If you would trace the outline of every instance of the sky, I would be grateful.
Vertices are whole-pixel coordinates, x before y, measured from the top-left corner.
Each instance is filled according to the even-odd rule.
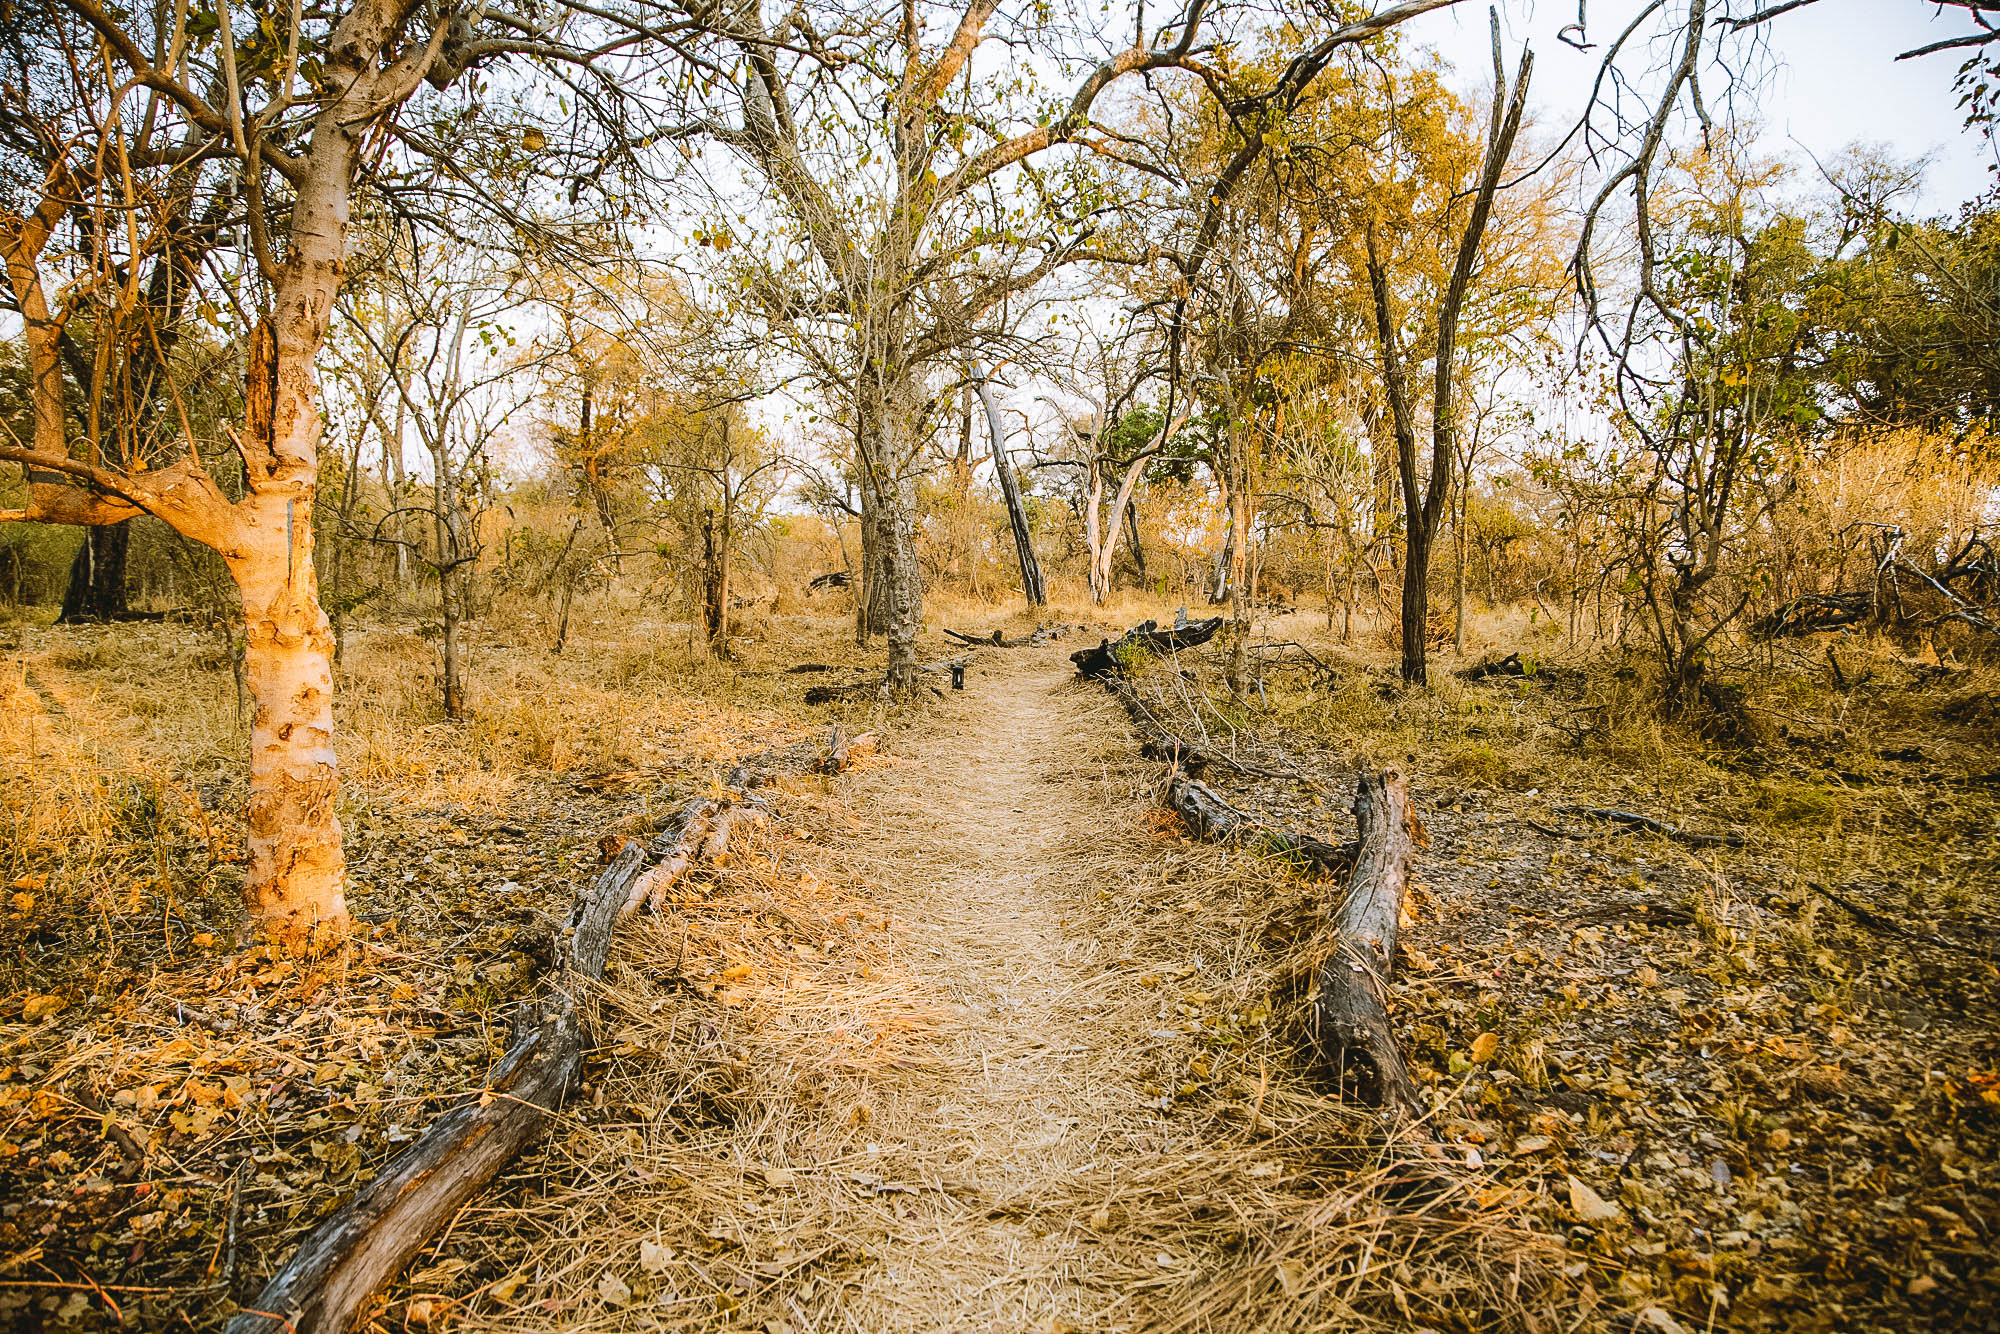
[[[1933,155],[1925,192],[1912,211],[1947,215],[1995,183],[1993,149],[1981,135],[1964,131],[1952,83],[1964,53],[1948,52],[1901,62],[1893,58],[1903,51],[1973,30],[1963,11],[1943,10],[1927,0],[1820,0],[1765,25],[1768,49],[1752,66],[1753,80],[1743,92],[1765,123],[1769,149],[1801,157],[1801,149],[1824,161],[1851,143],[1885,143],[1902,159]],[[1578,52],[1557,40],[1557,31],[1577,20],[1578,0],[1511,0],[1501,5],[1510,69],[1525,38],[1537,53],[1530,97],[1547,127],[1572,125],[1588,96],[1602,51]],[[1411,22],[1413,43],[1433,47],[1460,71],[1490,71],[1487,5],[1474,1]],[[1641,6],[1641,0],[1586,0],[1587,38],[1602,43],[1615,38]]]

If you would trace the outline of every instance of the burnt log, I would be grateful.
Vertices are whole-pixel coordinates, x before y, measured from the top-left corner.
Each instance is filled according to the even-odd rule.
[[[852,578],[849,572],[843,570],[823,573],[810,579],[807,586],[809,593],[820,591],[824,589],[847,588],[851,586]]]
[[[886,689],[883,680],[870,680],[836,686],[812,686],[804,692],[804,702],[810,706],[874,694]]]
[[[1400,771],[1392,767],[1375,774],[1361,772],[1353,809],[1360,834],[1347,895],[1333,921],[1331,946],[1319,970],[1311,1012],[1314,1042],[1345,1094],[1350,1092],[1402,1121],[1418,1116],[1421,1101],[1387,1017],[1387,988],[1392,972],[1411,855],[1428,841]]]
[[[1521,678],[1529,675],[1529,671],[1517,651],[1498,658],[1488,658],[1461,670],[1456,674],[1463,680],[1476,681],[1494,677],[1506,677]]]
[[[1028,635],[1010,639],[1005,637],[1002,630],[996,629],[986,636],[978,636],[945,627],[943,633],[957,642],[972,647],[993,647],[1010,648],[1039,645],[1060,639],[1071,627],[1061,623],[1051,626],[1038,624],[1035,630]]]
[[[1221,629],[1225,618],[1217,616],[1161,630],[1154,621],[1148,620],[1130,629],[1116,641],[1105,639],[1094,649],[1081,650],[1070,655],[1078,673],[1084,677],[1104,679],[1121,674],[1125,662],[1141,654],[1157,657],[1205,644]]]
[[[1876,614],[1876,598],[1872,590],[1823,594],[1809,594],[1793,599],[1754,621],[1748,629],[1753,637],[1766,640],[1784,637],[1795,637],[1833,630],[1868,621]]]
[[[1181,815],[1196,836],[1212,841],[1242,845],[1295,862],[1303,868],[1327,877],[1345,873],[1353,864],[1359,848],[1357,841],[1336,845],[1314,837],[1269,824],[1233,805],[1213,788],[1198,780],[1177,775],[1168,784],[1167,805]]]

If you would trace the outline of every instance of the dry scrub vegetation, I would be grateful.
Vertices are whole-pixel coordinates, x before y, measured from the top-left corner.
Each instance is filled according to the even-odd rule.
[[[1913,661],[1887,643],[1848,640],[1837,650],[1852,669],[1839,687],[1807,652],[1774,650],[1743,701],[1763,733],[1754,750],[1703,747],[1657,718],[1645,662],[1540,661],[1533,676],[1443,681],[1424,695],[1401,695],[1377,665],[1320,649],[1341,671],[1331,696],[1317,668],[1294,657],[1268,671],[1263,705],[1227,704],[1217,663],[1189,662],[1151,687],[1166,716],[1244,759],[1324,775],[1355,753],[1405,764],[1423,801],[1434,844],[1419,868],[1392,1009],[1439,1102],[1433,1125],[1442,1141],[1590,1260],[1593,1281],[1628,1303],[1656,1302],[1721,1328],[1976,1328],[2000,1299],[1993,1253],[2000,1090],[1991,941],[2000,916],[1994,671]],[[1317,824],[1332,799],[1296,785],[1236,783],[1245,802],[1291,823]],[[1740,838],[1742,846],[1701,846],[1583,813],[1586,807],[1649,814],[1696,836]]]
[[[1352,759],[1402,762],[1431,824],[1391,1013],[1435,1104],[1421,1134],[1385,1145],[1367,1109],[1342,1104],[1314,1077],[1299,1021],[1335,887],[1254,854],[1190,842],[1112,706],[1088,683],[1025,697],[1056,729],[1039,749],[1007,702],[1067,674],[1057,649],[976,655],[967,695],[886,716],[865,698],[849,721],[890,724],[886,750],[845,779],[785,778],[771,797],[779,817],[624,932],[594,1009],[601,1044],[559,1129],[458,1218],[381,1301],[378,1328],[791,1329],[928,1327],[945,1310],[980,1328],[1205,1329],[1914,1328],[1991,1308],[1994,1129],[2000,1108],[1991,1016],[1991,675],[1912,663],[1885,646],[1844,647],[1851,688],[1834,694],[1806,660],[1779,662],[1746,702],[1790,743],[1748,755],[1698,747],[1629,706],[1642,667],[1544,661],[1532,676],[1402,693],[1378,659],[1319,642],[1302,618],[1276,623],[1335,671],[1272,649],[1259,694],[1231,702],[1221,654],[1189,653],[1140,679],[1166,716],[1222,753],[1308,775],[1301,783],[1209,775],[1242,804],[1342,838]],[[363,931],[345,956],[306,963],[235,941],[234,684],[210,641],[182,626],[11,630],[4,730],[8,786],[9,985],[0,1146],[11,1318],[50,1328],[217,1327],[296,1239],[490,1064],[551,956],[551,933],[607,831],[640,829],[744,755],[797,743],[825,721],[786,663],[841,661],[843,622],[786,617],[728,668],[612,603],[590,606],[562,658],[500,612],[479,628],[475,719],[438,723],[404,630],[349,632],[349,832]],[[978,848],[1034,840],[1038,895],[994,943],[1039,971],[980,1002],[977,943],[1005,913],[933,891]],[[1607,826],[1568,808],[1617,806],[1746,843],[1705,849]],[[1021,750],[1033,796],[968,816],[966,784]],[[983,1101],[971,1090],[1020,1033],[1036,1042],[1020,1079]]]

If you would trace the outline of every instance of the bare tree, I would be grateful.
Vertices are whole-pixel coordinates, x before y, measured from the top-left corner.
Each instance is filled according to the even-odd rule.
[[[971,76],[976,52],[991,39],[997,0],[968,0],[949,9],[911,3],[877,22],[844,6],[797,6],[770,22],[754,9],[686,11],[707,28],[702,84],[714,98],[685,128],[732,148],[784,215],[789,234],[753,248],[743,280],[755,303],[790,334],[825,386],[839,388],[855,434],[865,580],[884,591],[889,685],[901,693],[914,688],[921,595],[914,544],[914,482],[934,402],[926,375],[998,334],[982,324],[1001,303],[1087,251],[1095,228],[1091,200],[1036,164],[1055,147],[1080,144],[1116,156],[1123,138],[1094,117],[1101,97],[1122,79],[1185,69],[1221,93],[1255,102],[1265,91],[1243,88],[1208,57],[1227,10],[1196,0],[1149,36],[1141,22],[1130,44],[1080,61],[1086,68],[1057,111],[1036,113]],[[1287,91],[1308,82],[1336,51],[1457,0],[1405,0],[1373,16],[1334,26],[1283,77]],[[1003,177],[1026,190],[1034,208],[1026,219],[999,188]],[[734,245],[726,227],[709,239]]]

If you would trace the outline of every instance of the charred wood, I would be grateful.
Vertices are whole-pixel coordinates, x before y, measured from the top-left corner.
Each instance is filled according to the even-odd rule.
[[[1141,654],[1157,657],[1205,644],[1221,629],[1225,618],[1218,616],[1161,630],[1154,621],[1148,620],[1129,630],[1116,641],[1103,640],[1098,647],[1070,654],[1079,675],[1094,678],[1105,678],[1122,673],[1125,662]]]
[[[1219,792],[1198,780],[1176,775],[1168,784],[1167,805],[1181,815],[1196,835],[1209,840],[1253,847],[1298,863],[1323,877],[1343,874],[1352,866],[1360,845],[1356,842],[1337,845],[1267,823],[1231,804]]]

